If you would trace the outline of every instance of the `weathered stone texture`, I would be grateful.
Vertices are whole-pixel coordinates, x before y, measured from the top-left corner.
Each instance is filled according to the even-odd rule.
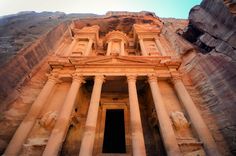
[[[236,57],[236,29],[235,2],[231,1],[213,0],[203,0],[200,6],[196,6],[190,11],[189,20],[189,25],[183,34],[186,39],[194,44],[200,54],[198,54],[190,61],[186,62],[182,69],[190,78],[195,89],[199,92],[199,96],[201,96],[202,102],[198,103],[203,116],[206,116],[205,120],[213,133],[213,135],[224,155],[236,155],[236,145],[235,141],[236,135],[235,109],[236,97],[236,83],[235,79],[236,75],[236,65],[235,61]],[[231,153],[228,153],[226,145],[222,145],[225,139]],[[187,54],[183,57],[187,58]]]
[[[9,98],[10,100],[5,101],[4,105],[5,104],[7,108],[7,111],[1,111],[0,126],[1,131],[0,132],[0,153],[3,153],[10,140],[15,132],[17,128],[24,118],[32,104],[38,95],[40,91],[43,87],[44,83],[47,79],[45,73],[46,72],[47,74],[48,68],[48,67],[46,63],[39,68],[41,69],[38,68],[37,72],[31,80],[31,81],[27,83],[28,84],[23,86],[17,91],[17,95],[14,97]],[[1,109],[3,109],[3,106],[1,106]]]
[[[53,49],[58,46],[57,45],[63,35],[67,29],[67,23],[65,23],[58,26],[52,31],[43,36],[33,44],[23,49],[14,57],[1,67],[0,74],[0,82],[1,80],[0,89],[0,98],[1,100],[7,97],[7,95],[15,89],[15,88],[26,80],[30,78],[35,71],[35,67],[49,54],[53,52]]]
[[[96,17],[99,15],[82,13],[74,14],[66,14],[62,12],[42,12],[38,13],[33,11],[24,11],[16,14],[9,15],[1,17],[0,20],[0,65],[7,63],[8,60],[16,55],[21,49],[26,47],[28,46],[37,40],[41,38],[40,37],[46,33],[50,32],[52,30],[61,23],[71,20],[79,18],[90,17]]]

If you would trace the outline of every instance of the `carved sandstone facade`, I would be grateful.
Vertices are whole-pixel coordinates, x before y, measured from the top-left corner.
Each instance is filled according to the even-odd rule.
[[[80,21],[74,21],[69,25],[56,49],[47,59],[39,73],[44,74],[48,70],[47,79],[42,88],[34,100],[24,119],[17,128],[4,152],[4,156],[35,155],[51,156],[62,155],[78,155],[82,156],[101,155],[132,155],[136,156],[157,155],[179,156],[200,155],[219,156],[220,153],[214,139],[203,118],[191,97],[182,80],[182,74],[179,69],[183,61],[178,53],[172,47],[164,33],[163,22],[158,18],[151,15],[147,15],[149,22],[130,22],[128,30],[122,28],[110,30],[104,30],[104,25],[90,24],[85,24]],[[134,15],[125,15],[119,14],[119,16],[128,16],[130,21]],[[38,75],[36,74],[31,81]]]

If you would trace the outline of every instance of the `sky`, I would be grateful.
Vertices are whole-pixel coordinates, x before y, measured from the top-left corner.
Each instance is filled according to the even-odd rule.
[[[34,11],[38,12],[47,11],[59,11],[67,13],[87,13],[104,14],[108,11],[149,11],[154,12],[157,16],[162,17],[184,18],[188,18],[188,14],[190,10],[193,6],[201,4],[201,0],[0,0],[0,16],[16,13],[22,11]]]

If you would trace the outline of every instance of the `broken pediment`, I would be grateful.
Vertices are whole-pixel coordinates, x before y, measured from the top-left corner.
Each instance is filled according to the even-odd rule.
[[[72,33],[73,33],[75,38],[80,39],[89,38],[95,40],[97,42],[99,39],[99,26],[97,25],[93,25],[95,26],[85,27],[81,28],[83,29],[75,29],[77,28],[72,29]]]

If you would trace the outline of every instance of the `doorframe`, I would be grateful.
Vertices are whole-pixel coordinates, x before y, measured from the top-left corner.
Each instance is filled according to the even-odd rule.
[[[128,104],[125,102],[102,102],[100,105],[99,113],[99,117],[97,122],[96,137],[96,144],[95,146],[97,150],[96,151],[96,155],[103,156],[117,155],[122,156],[131,156],[132,151],[131,138],[130,124],[129,109]],[[124,110],[124,118],[125,136],[125,141],[126,153],[102,153],[103,143],[105,129],[106,111],[106,110],[110,110],[108,109],[120,109]]]

